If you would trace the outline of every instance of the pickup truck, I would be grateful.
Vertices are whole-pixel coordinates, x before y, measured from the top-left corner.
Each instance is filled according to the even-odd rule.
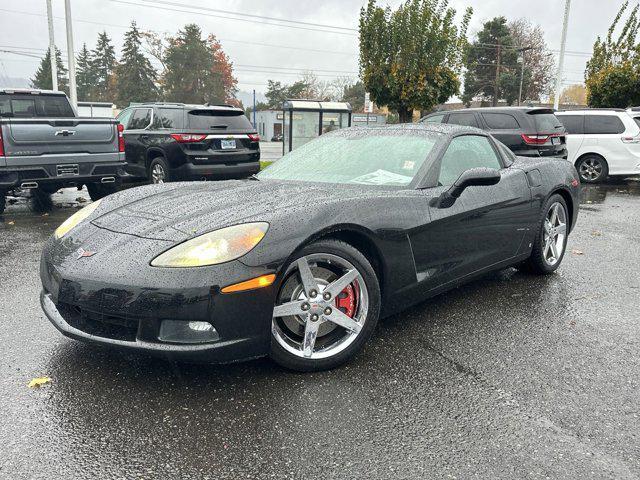
[[[78,117],[65,94],[61,92],[30,89],[0,89],[0,214],[4,211],[6,194],[17,189],[37,189],[49,195],[61,188],[86,186],[92,199],[96,200],[116,191],[121,183],[122,176],[127,176],[122,127],[115,119]]]

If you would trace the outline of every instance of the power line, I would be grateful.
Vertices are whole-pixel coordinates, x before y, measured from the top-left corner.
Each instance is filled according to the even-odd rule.
[[[274,26],[294,29],[312,31],[351,36],[357,36],[356,34],[347,32],[327,30],[328,29],[318,29],[307,27],[292,25],[287,25],[243,18],[238,18],[219,15],[211,13],[197,12],[176,8],[163,7],[155,5],[148,5],[122,0],[109,0],[112,2],[122,4],[158,9],[169,11],[193,14],[238,21],[250,23],[254,23]],[[195,9],[200,7],[186,7],[189,8]]]
[[[323,24],[286,19],[252,14],[215,9],[201,6],[193,6],[180,3],[163,0],[141,0],[141,1],[150,3],[167,5],[179,7],[184,7],[196,10],[202,10],[227,14],[253,18],[270,20],[287,23],[319,27],[349,31],[358,32],[358,29],[346,27],[342,27],[325,24]]]

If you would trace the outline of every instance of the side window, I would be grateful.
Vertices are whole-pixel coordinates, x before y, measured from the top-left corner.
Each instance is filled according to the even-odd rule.
[[[35,105],[35,101],[32,99],[12,99],[11,103],[14,117],[22,117],[31,118],[36,116]]]
[[[478,124],[475,117],[474,113],[451,113],[447,123],[459,125],[463,126],[478,127]]]
[[[425,118],[422,123],[442,123],[445,115],[444,113],[440,114],[435,114]]]
[[[121,124],[124,126],[125,130],[128,128],[128,123],[131,116],[133,112],[133,109],[126,109],[121,112],[120,112],[116,118],[119,122]]]
[[[150,125],[151,121],[151,109],[146,108],[144,109],[136,109],[133,114],[129,122],[127,129],[133,130],[144,129]]]
[[[557,115],[558,120],[562,123],[566,130],[568,134],[584,134],[584,123],[585,115]]]
[[[168,108],[158,108],[156,117],[154,119],[154,128],[163,129],[184,129],[184,109]]]
[[[624,132],[625,128],[621,120],[616,115],[585,115],[585,134],[619,134]]]
[[[496,153],[487,137],[475,135],[466,135],[455,137],[451,142],[442,158],[438,180],[440,185],[449,186],[453,184],[463,172],[471,168],[482,167],[501,169],[502,166]]]
[[[498,130],[516,130],[520,128],[520,126],[516,119],[512,115],[508,114],[498,113],[482,113],[482,116],[486,123],[488,128]]]

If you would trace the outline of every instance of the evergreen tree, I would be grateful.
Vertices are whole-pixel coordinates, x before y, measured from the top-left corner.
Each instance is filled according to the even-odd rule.
[[[92,99],[96,101],[107,101],[111,102],[115,101],[115,92],[113,89],[113,77],[117,63],[115,50],[107,33],[104,31],[98,34],[98,38],[96,47],[91,54],[92,58],[90,64],[90,77],[94,83],[91,95]]]
[[[93,75],[93,69],[91,68],[92,60],[91,54],[87,47],[85,42],[76,59],[76,78],[77,96],[80,101],[87,101],[93,99],[92,95],[95,83],[95,79]]]
[[[474,97],[490,98],[494,107],[500,99],[505,99],[509,105],[517,100],[518,94],[520,73],[517,50],[520,46],[515,44],[505,17],[497,17],[484,24],[483,28],[478,34],[476,39],[469,47],[466,62],[467,71],[465,75],[463,101],[468,104]]]
[[[49,90],[53,89],[53,85],[51,73],[51,65],[50,50],[48,49],[31,81],[32,88],[44,89]],[[62,59],[60,50],[56,48],[56,59],[58,86],[58,90],[63,91],[68,94],[68,83],[67,70],[62,62]]]
[[[158,89],[156,85],[157,73],[149,61],[142,52],[141,47],[141,35],[137,27],[135,22],[132,22],[130,30],[125,35],[122,57],[115,70],[115,83],[117,95],[116,101],[119,107],[127,107],[132,102],[138,102],[153,101],[158,98]]]

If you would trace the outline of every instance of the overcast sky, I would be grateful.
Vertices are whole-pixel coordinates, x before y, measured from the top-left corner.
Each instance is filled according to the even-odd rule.
[[[173,34],[186,23],[197,23],[205,33],[214,33],[221,41],[224,49],[233,62],[240,90],[264,92],[268,78],[290,83],[304,70],[312,70],[325,81],[343,75],[357,77],[357,33],[349,29],[357,28],[359,10],[366,0],[131,0],[72,0],[73,30],[76,53],[84,41],[93,49],[98,31],[107,30],[119,54],[123,36],[131,20],[135,20],[141,29]],[[32,76],[48,43],[45,0],[0,0],[0,81],[7,82],[7,78],[28,78]],[[568,35],[564,80],[566,84],[582,82],[585,64],[597,36],[604,34],[624,0],[573,0]],[[559,49],[562,24],[563,0],[452,0],[451,4],[461,13],[467,5],[475,9],[470,30],[471,36],[481,28],[482,22],[501,14],[510,20],[525,16],[545,29],[547,44],[553,52]],[[53,0],[56,43],[66,55],[66,41],[64,25],[64,0]],[[255,15],[306,23],[286,23],[246,16]],[[379,1],[396,7],[402,0]],[[200,10],[196,7],[238,13],[232,14],[209,10]],[[339,29],[329,29],[323,25],[330,25]]]

